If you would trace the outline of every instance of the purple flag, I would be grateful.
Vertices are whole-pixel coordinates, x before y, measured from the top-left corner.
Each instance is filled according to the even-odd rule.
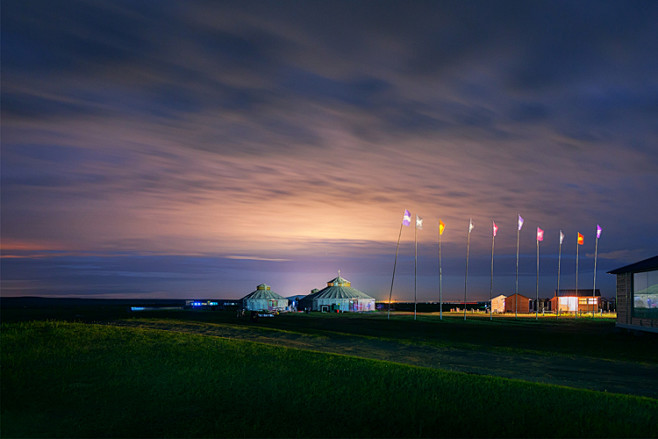
[[[402,222],[404,226],[409,226],[411,221],[411,213],[407,210],[405,209],[403,218],[403,222]]]
[[[600,226],[600,225],[597,224],[597,236],[596,234],[597,239],[599,239],[601,235],[602,229]]]
[[[518,219],[518,230],[520,231],[522,228],[524,221],[524,220],[519,214]]]

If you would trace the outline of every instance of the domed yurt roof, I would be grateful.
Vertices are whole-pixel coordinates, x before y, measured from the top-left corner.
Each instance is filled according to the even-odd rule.
[[[257,289],[246,296],[241,299],[243,300],[248,299],[259,300],[257,299],[274,300],[284,300],[284,298],[275,292],[271,290],[271,287],[265,284],[261,284],[257,286]]]
[[[370,299],[375,300],[372,297],[352,287],[351,286],[351,282],[339,276],[327,282],[327,287],[311,295],[313,299]]]

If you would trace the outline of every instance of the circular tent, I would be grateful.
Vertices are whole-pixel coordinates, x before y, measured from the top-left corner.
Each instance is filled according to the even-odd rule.
[[[334,311],[336,310],[354,312],[375,311],[375,299],[364,293],[356,289],[351,287],[351,282],[339,276],[327,282],[327,287],[319,291],[313,292],[300,301],[300,309],[307,308],[316,311]]]
[[[265,284],[259,284],[257,289],[241,299],[242,308],[249,311],[274,310],[280,310],[285,309],[288,305],[288,300],[276,293],[271,291],[271,287]]]

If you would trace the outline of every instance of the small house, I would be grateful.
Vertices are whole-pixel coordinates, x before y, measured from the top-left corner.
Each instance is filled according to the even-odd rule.
[[[505,302],[506,296],[501,294],[501,295],[495,297],[491,299],[491,311],[494,313],[504,313],[505,311]]]
[[[600,290],[586,289],[560,289],[558,293],[551,299],[551,309],[557,309],[559,313],[585,313],[598,312],[602,303]]]
[[[514,294],[505,298],[505,312],[511,312],[524,314],[528,314],[530,311],[530,303],[531,299],[527,297],[520,294]]]
[[[607,273],[616,275],[617,282],[616,293],[617,319],[616,326],[621,328],[654,332],[658,332],[658,255],[608,272]]]

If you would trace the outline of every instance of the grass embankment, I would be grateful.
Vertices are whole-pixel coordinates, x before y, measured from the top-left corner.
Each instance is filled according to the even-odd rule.
[[[4,324],[0,335],[2,343],[2,437],[47,436],[86,437],[286,437],[475,436],[576,437],[645,437],[657,435],[655,424],[658,402],[654,399],[603,393],[451,372],[219,338],[151,330],[55,322]]]

